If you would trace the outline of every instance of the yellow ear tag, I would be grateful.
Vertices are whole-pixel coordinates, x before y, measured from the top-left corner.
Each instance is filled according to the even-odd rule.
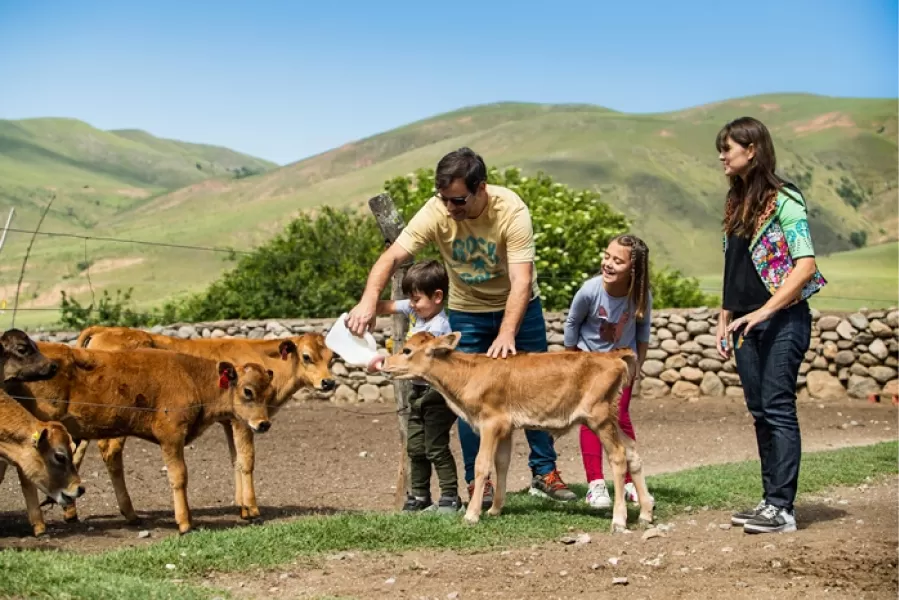
[[[37,447],[39,440],[41,436],[41,432],[37,431],[31,435],[33,442],[34,446]]]
[[[388,338],[385,342],[385,347],[388,351],[392,353],[394,344],[392,338]]]

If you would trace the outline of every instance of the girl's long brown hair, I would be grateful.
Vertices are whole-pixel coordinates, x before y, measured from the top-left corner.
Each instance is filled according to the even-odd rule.
[[[771,136],[765,125],[753,117],[741,117],[728,123],[719,131],[716,141],[716,147],[719,153],[729,149],[730,140],[747,149],[751,144],[755,152],[744,179],[735,175],[730,177],[730,187],[728,191],[723,221],[724,232],[728,235],[750,238],[775,209],[777,192],[783,187],[783,181],[775,174],[776,164],[776,154]]]
[[[648,255],[650,250],[642,239],[632,234],[621,234],[611,239],[609,243],[615,242],[622,246],[630,248],[631,265],[630,284],[628,291],[629,303],[636,307],[635,312],[636,321],[643,320],[646,314],[650,284]]]

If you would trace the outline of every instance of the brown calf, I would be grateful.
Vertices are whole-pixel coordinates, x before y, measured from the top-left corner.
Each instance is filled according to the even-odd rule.
[[[173,491],[175,518],[181,533],[189,531],[192,525],[186,496],[187,474],[184,459],[184,445],[194,440],[213,423],[237,418],[259,433],[269,430],[268,405],[273,391],[271,387],[272,373],[257,363],[230,363],[153,349],[106,351],[71,348],[64,344],[40,343],[40,350],[59,365],[59,371],[53,379],[40,382],[15,384],[6,387],[27,409],[40,418],[60,420],[76,439],[102,439],[123,436],[135,436],[160,445]],[[138,521],[125,485],[120,453],[117,460],[103,457],[114,487],[121,512],[130,523]]]
[[[623,491],[626,467],[630,472],[641,503],[640,522],[652,523],[653,509],[642,471],[642,462],[631,439],[620,431],[617,422],[617,398],[636,372],[636,357],[629,348],[606,353],[562,352],[511,355],[504,360],[454,351],[462,334],[455,332],[438,337],[421,331],[407,340],[401,353],[389,356],[382,367],[384,371],[400,379],[423,378],[444,396],[450,408],[480,433],[480,444],[475,466],[475,486],[464,519],[473,524],[479,521],[485,482],[491,470],[495,471],[497,479],[493,503],[487,514],[499,516],[504,503],[513,429],[540,429],[560,437],[577,424],[584,424],[597,433],[609,457],[614,476],[615,490],[612,525],[613,532],[626,530],[627,514]]]
[[[284,404],[302,387],[327,391],[334,389],[336,384],[329,369],[334,353],[325,345],[324,336],[316,332],[277,340],[253,340],[229,338],[207,339],[183,339],[155,334],[132,328],[93,326],[82,331],[76,343],[78,347],[112,350],[138,348],[157,348],[222,361],[261,363],[274,373],[273,385],[275,393],[269,405],[269,416],[273,417]],[[226,436],[234,472],[235,503],[240,509],[241,518],[248,519],[259,517],[253,475],[255,460],[255,448],[252,431],[239,421],[222,422]],[[98,441],[102,454],[113,459],[122,452],[125,438]],[[87,441],[82,441],[76,454],[76,464],[80,464]]]
[[[0,391],[0,456],[4,472],[8,462],[17,468],[28,516],[36,537],[46,532],[37,495],[38,488],[64,507],[85,493],[72,459],[73,441],[61,422],[39,420],[4,392]],[[57,366],[41,354],[32,340],[21,330],[9,330],[0,337],[0,361],[4,382],[41,380],[55,375]]]

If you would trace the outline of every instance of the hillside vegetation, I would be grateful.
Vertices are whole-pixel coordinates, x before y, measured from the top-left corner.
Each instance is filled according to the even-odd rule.
[[[752,115],[766,122],[774,135],[780,170],[803,188],[810,202],[812,231],[820,254],[842,252],[897,239],[897,100],[845,99],[796,94],[742,98],[665,114],[628,114],[588,105],[550,105],[507,103],[467,108],[413,123],[259,175],[236,179],[222,168],[213,179],[190,182],[177,190],[139,199],[116,198],[117,206],[95,221],[80,215],[88,199],[79,196],[71,202],[77,218],[63,220],[69,231],[149,241],[249,249],[269,240],[302,211],[321,206],[361,206],[391,178],[433,165],[446,152],[466,144],[478,150],[492,167],[519,166],[526,175],[542,170],[564,184],[600,191],[603,200],[624,213],[650,245],[655,262],[700,277],[714,294],[720,287],[720,214],[725,185],[713,143],[720,125],[737,116]],[[133,287],[138,306],[146,307],[202,289],[229,267],[228,254],[92,241],[38,238],[26,273],[29,303],[47,308],[58,306],[59,290],[68,288],[78,299],[90,301],[90,288]],[[163,169],[142,177],[123,167],[139,163],[117,158],[107,170],[95,170],[97,187],[109,173],[105,191],[124,181],[146,191],[164,170],[167,184],[192,172],[188,169]],[[0,292],[13,289],[28,236],[10,234],[0,268]],[[142,134],[97,132],[126,144],[140,144],[170,158],[173,154],[141,141]],[[39,154],[19,160],[31,174],[32,186],[44,167]],[[77,195],[77,177],[62,176],[65,167],[56,166],[58,187]],[[866,290],[865,298],[884,296],[883,304],[895,303],[895,284],[889,290]],[[28,229],[38,221],[34,208],[14,225]],[[85,164],[85,158],[72,149],[72,168]],[[57,230],[61,219],[47,220],[43,230]],[[39,206],[47,200],[43,196],[25,200]],[[89,286],[83,264],[92,264]],[[178,144],[194,153],[204,147]],[[53,312],[38,319],[45,322],[57,316]]]

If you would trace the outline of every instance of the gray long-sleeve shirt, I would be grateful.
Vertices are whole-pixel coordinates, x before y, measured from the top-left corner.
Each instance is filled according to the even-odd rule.
[[[638,342],[648,342],[650,336],[652,296],[651,291],[648,296],[646,314],[640,323],[634,318],[635,306],[629,306],[628,297],[613,297],[606,292],[601,276],[597,276],[584,283],[573,299],[564,329],[564,344],[567,348],[576,346],[582,350],[604,352],[620,347],[629,346],[636,354]]]

